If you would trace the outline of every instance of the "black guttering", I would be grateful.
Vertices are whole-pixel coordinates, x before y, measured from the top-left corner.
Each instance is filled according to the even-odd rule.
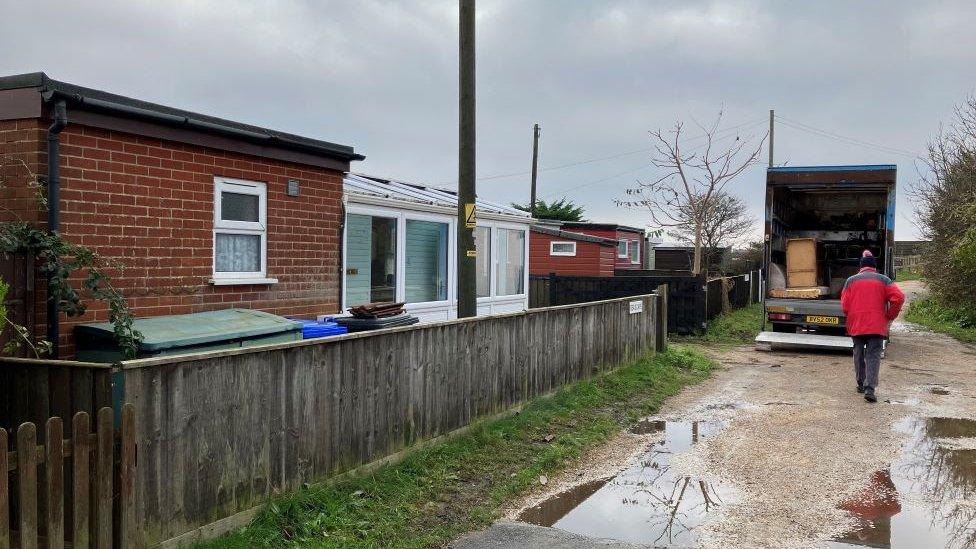
[[[542,225],[536,224],[531,226],[531,230],[535,232],[572,240],[597,243],[603,245],[614,246],[618,245],[616,240],[578,233],[556,229]]]
[[[47,226],[48,231],[52,233],[58,232],[60,227],[60,146],[59,135],[67,124],[67,113],[65,100],[55,101],[53,112],[53,121],[47,132],[47,207],[48,211]],[[51,274],[48,274],[48,293],[46,316],[48,342],[52,343],[51,350],[51,358],[57,359],[59,355],[59,305],[57,297],[51,290]]]
[[[169,107],[54,80],[39,72],[5,77],[0,77],[0,90],[24,88],[37,88],[46,101],[61,99],[81,108],[98,112],[105,112],[122,117],[140,119],[168,126],[222,135],[267,146],[276,147],[325,156],[343,161],[364,160],[364,156],[355,152],[352,147],[313,139]]]

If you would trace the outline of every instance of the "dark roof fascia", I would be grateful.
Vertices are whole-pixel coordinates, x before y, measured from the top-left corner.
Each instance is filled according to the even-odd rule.
[[[73,108],[127,118],[150,121],[157,124],[204,133],[215,134],[257,144],[263,147],[278,148],[325,156],[345,162],[365,159],[363,155],[356,153],[352,147],[314,139],[174,108],[50,79],[43,73],[28,74],[0,77],[0,90],[36,88],[46,102],[56,99],[65,99]]]
[[[580,228],[603,229],[637,233],[644,235],[646,230],[639,228],[617,224],[609,223],[577,222],[564,222],[562,226],[571,228],[575,227]]]
[[[578,233],[556,229],[543,225],[535,224],[530,227],[532,231],[570,240],[590,242],[608,246],[616,246],[617,244],[615,240]]]

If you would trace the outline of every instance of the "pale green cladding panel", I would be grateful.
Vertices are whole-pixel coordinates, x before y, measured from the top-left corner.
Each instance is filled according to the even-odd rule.
[[[346,302],[349,307],[370,302],[371,282],[372,217],[367,215],[349,214],[347,218],[346,231],[346,275],[345,280]]]
[[[405,294],[406,302],[412,303],[447,300],[447,258],[448,224],[444,223],[407,219],[406,224],[406,239]]]

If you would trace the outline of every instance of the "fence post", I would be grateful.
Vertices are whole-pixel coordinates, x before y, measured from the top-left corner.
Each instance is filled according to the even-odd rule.
[[[121,520],[120,535],[121,546],[127,548],[144,546],[136,523],[134,493],[134,481],[136,462],[135,425],[135,415],[134,404],[126,403],[122,408],[121,431],[121,458],[119,496],[119,516]]]
[[[38,545],[37,532],[37,483],[36,458],[37,458],[36,429],[34,423],[24,423],[19,426],[17,433],[17,444],[18,470],[17,474],[19,487],[19,509],[20,549],[37,549]]]
[[[96,541],[98,549],[112,549],[113,545],[113,466],[114,441],[113,424],[114,419],[112,407],[104,407],[98,410],[96,425],[97,434],[96,453]]]
[[[657,304],[656,348],[658,352],[666,351],[668,341],[667,337],[669,325],[668,312],[668,298],[669,284],[658,285],[657,291],[658,295]]]
[[[64,545],[64,516],[63,423],[61,417],[51,417],[47,422],[46,428],[45,461],[46,473],[47,536],[49,549],[62,549]]]
[[[73,505],[72,514],[73,536],[73,549],[88,549],[90,544],[89,500],[90,496],[90,446],[89,442],[90,426],[90,415],[84,411],[75,413],[72,420],[72,443]]]

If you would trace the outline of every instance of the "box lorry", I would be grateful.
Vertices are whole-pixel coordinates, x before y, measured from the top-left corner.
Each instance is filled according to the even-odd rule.
[[[894,278],[893,257],[896,185],[896,165],[852,165],[839,166],[773,167],[767,169],[765,215],[765,250],[763,274],[764,318],[771,331],[763,331],[756,339],[757,343],[826,348],[853,348],[852,340],[845,335],[846,320],[840,304],[840,294],[847,277],[857,273],[859,260],[864,250],[870,250],[877,259],[879,272]]]

